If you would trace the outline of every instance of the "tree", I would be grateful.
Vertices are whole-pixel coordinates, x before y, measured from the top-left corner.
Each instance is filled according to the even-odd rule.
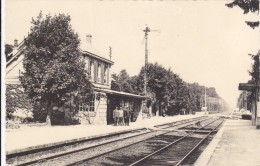
[[[259,0],[234,0],[232,3],[226,4],[227,7],[232,8],[235,6],[237,6],[241,8],[244,12],[244,14],[248,14],[250,12],[254,13],[257,12],[259,13]],[[246,24],[250,26],[250,27],[254,29],[254,28],[259,26],[259,21],[251,22],[253,21],[246,21]]]
[[[32,19],[32,24],[29,35],[25,40],[25,46],[23,66],[25,70],[20,79],[21,82],[25,91],[34,104],[45,103],[47,107],[48,114],[46,120],[50,119],[52,107],[56,105],[63,105],[67,103],[71,100],[72,94],[78,94],[77,92],[85,94],[91,94],[92,90],[92,84],[88,81],[86,73],[87,73],[84,69],[85,64],[78,48],[80,41],[77,35],[72,28],[70,22],[71,20],[69,15],[60,14],[52,16],[48,15],[44,18],[41,11],[37,19]]]
[[[218,94],[217,93],[215,88],[214,87],[210,87],[208,88],[207,89],[207,93],[208,97],[219,98]]]
[[[13,46],[9,44],[5,44],[5,51],[6,61],[9,61],[12,57],[13,56],[9,54],[13,51]]]
[[[254,60],[253,63],[252,65],[251,63],[251,71],[249,71],[249,76],[250,74],[251,78],[248,82],[249,84],[258,85],[259,85],[260,73],[259,75],[260,71],[259,62],[260,51],[257,51],[259,52],[255,55],[251,55],[250,53],[252,59]],[[247,100],[247,105],[249,110],[250,108],[251,112],[254,108],[253,106],[252,108],[253,101],[257,102],[256,99],[259,94],[259,89],[254,89],[254,90],[248,93]]]
[[[154,114],[158,109],[161,114],[163,112],[161,111],[166,111],[168,106],[171,105],[175,105],[176,103],[177,87],[177,82],[180,78],[170,70],[165,69],[162,65],[160,65],[157,63],[153,64],[149,64],[148,66],[147,75],[147,95],[152,104]],[[139,79],[137,87],[139,87],[140,91],[143,92],[143,88],[144,84],[143,85],[144,75],[144,67],[143,67],[140,72],[138,78],[139,76]]]
[[[166,69],[161,65],[157,63],[149,63],[147,71],[147,95],[148,99],[147,104],[148,107],[152,106],[153,114],[157,111],[162,114],[164,110],[167,115],[173,115],[183,113],[187,114],[201,110],[201,100],[204,95],[204,91],[205,87],[200,85],[197,83],[189,84],[184,81],[176,74],[170,69]],[[144,95],[144,67],[142,67],[140,73],[136,76],[130,77],[126,70],[122,70],[119,74],[112,74],[113,81],[111,85],[111,89],[121,91]],[[208,96],[216,102],[219,97],[214,87],[211,87],[207,89]],[[213,107],[217,107],[216,103]]]
[[[251,55],[251,58],[254,60],[252,65],[251,66],[251,71],[249,71],[249,75],[251,76],[251,83],[252,83],[256,84],[258,79],[259,79],[259,61],[260,51],[257,51],[259,52],[255,55]]]
[[[127,92],[129,93],[133,93],[131,78],[125,69],[123,69],[123,71],[122,69],[118,75],[116,74],[112,74],[113,81],[112,81],[111,85],[111,89],[113,90]]]
[[[232,3],[226,4],[226,6],[232,8],[235,6],[237,6],[241,8],[244,12],[244,14],[248,14],[250,12],[255,13],[256,11],[259,15],[259,0],[234,0]],[[258,60],[256,58],[258,57],[259,58],[259,52],[258,53],[256,56],[252,56],[255,62],[254,63],[252,66],[252,71],[249,72],[249,73],[252,77],[251,81],[250,79],[249,81],[254,84],[258,84],[259,74],[259,67],[256,66],[258,66],[257,63],[259,64],[259,59]],[[249,105],[251,105],[254,100],[256,103],[255,99],[257,95],[258,91],[257,93],[258,90],[253,91],[255,92],[251,92],[248,98],[249,102]],[[246,21],[246,24],[252,28],[255,29],[253,28],[259,27],[259,21]],[[252,109],[254,108],[250,106],[251,110]]]
[[[197,83],[191,83],[193,84],[188,84],[187,86],[189,90],[190,96],[190,102],[191,100],[190,105],[192,106],[190,106],[192,111],[195,112],[200,111],[201,109],[201,99],[204,94],[204,87],[201,86]]]
[[[17,100],[16,96],[13,95],[14,92],[10,91],[11,90],[6,89],[6,120],[9,119],[11,119],[12,114],[15,110],[15,108],[17,104]]]

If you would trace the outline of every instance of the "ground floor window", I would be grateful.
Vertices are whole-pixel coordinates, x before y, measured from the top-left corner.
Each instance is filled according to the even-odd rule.
[[[78,107],[78,111],[89,112],[95,112],[95,98],[93,94],[90,99],[90,101],[86,102],[82,101],[80,102]],[[85,97],[87,96],[83,96],[83,98]]]

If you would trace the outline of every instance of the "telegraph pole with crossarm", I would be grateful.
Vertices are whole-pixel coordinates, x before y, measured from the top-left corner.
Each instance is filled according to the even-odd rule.
[[[151,30],[147,25],[146,27],[143,31],[145,32],[144,40],[145,38],[145,63],[144,78],[144,93],[147,100],[147,79],[148,63],[148,33],[152,31],[155,31],[160,32],[157,30]]]

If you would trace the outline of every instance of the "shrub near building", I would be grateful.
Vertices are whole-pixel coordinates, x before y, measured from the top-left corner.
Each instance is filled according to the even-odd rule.
[[[9,84],[11,85],[6,85],[6,120],[10,120],[19,121],[20,123],[32,121],[32,105],[28,97],[24,92],[22,86],[18,84]]]

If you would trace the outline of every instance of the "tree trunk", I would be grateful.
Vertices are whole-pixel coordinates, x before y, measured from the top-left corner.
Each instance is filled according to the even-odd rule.
[[[47,111],[46,124],[49,126],[51,126],[51,108],[52,110],[51,105],[51,101],[48,101],[47,104]]]

